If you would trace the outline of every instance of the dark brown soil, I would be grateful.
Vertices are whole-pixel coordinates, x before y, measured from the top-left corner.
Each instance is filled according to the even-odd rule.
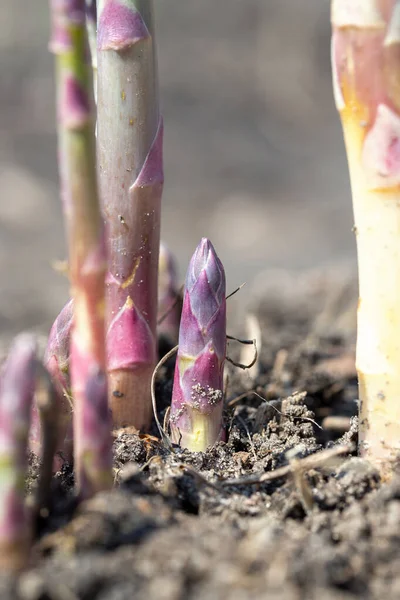
[[[383,484],[372,465],[354,456],[357,433],[357,392],[353,352],[353,295],[343,304],[343,295],[327,300],[327,291],[315,288],[307,296],[290,301],[265,299],[257,310],[263,333],[260,370],[255,376],[229,368],[226,420],[229,438],[203,454],[165,448],[155,435],[141,436],[120,432],[114,441],[116,489],[77,507],[71,495],[72,476],[68,468],[54,480],[54,505],[49,517],[42,519],[31,568],[15,582],[2,580],[1,599],[30,600],[226,600],[259,599],[280,600],[399,599],[400,593],[400,474]],[[158,389],[161,420],[171,391],[171,369],[165,368]],[[322,463],[312,464],[319,451],[349,446],[344,455]],[[286,464],[290,466],[277,477],[271,475]],[[351,315],[345,328],[342,317],[347,312]],[[300,467],[307,456],[307,468]]]

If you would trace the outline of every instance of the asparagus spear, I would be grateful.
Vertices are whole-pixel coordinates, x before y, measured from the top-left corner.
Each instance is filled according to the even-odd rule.
[[[36,492],[33,506],[37,516],[39,515],[42,508],[48,508],[51,503],[51,482],[55,464],[55,456],[60,443],[60,433],[62,430],[60,423],[62,420],[63,414],[58,401],[59,400],[56,388],[49,373],[40,361],[36,361],[35,400],[35,405],[37,418],[40,423],[40,448],[38,454],[40,458],[40,471],[38,479]]]
[[[159,110],[156,55],[153,16],[153,2],[149,0],[100,0],[98,8],[98,112],[97,139],[101,196],[108,234],[109,270],[106,280],[107,316],[107,358],[109,389],[109,399],[115,426],[132,425],[139,429],[147,429],[151,420],[150,382],[156,359],[157,282],[160,220],[160,205],[163,183],[162,154],[162,122]]]
[[[223,370],[226,353],[226,304],[225,275],[223,266],[209,240],[203,237],[190,262],[186,278],[179,336],[179,347],[176,364],[172,397],[170,420],[172,438],[174,442],[193,451],[203,451],[223,437],[222,421],[223,399]]]
[[[71,462],[73,449],[72,413],[71,390],[69,361],[70,357],[70,352],[71,334],[73,322],[73,302],[71,299],[64,307],[56,319],[50,332],[44,357],[44,364],[51,376],[56,390],[58,407],[59,419],[58,447],[54,462],[54,468],[60,468],[65,461]]]
[[[53,382],[55,389],[57,409],[57,446],[53,464],[53,472],[58,471],[65,462],[71,462],[73,449],[72,418],[72,408],[69,361],[70,357],[70,343],[73,315],[73,302],[71,299],[64,307],[54,322],[50,332],[44,357],[44,364]],[[33,406],[30,438],[32,451],[37,455],[41,456],[42,434],[42,428],[40,414],[36,401]]]
[[[27,451],[31,409],[34,391],[36,366],[36,342],[30,334],[22,334],[15,339],[11,348],[2,373],[0,396],[0,568],[6,570],[17,570],[24,567],[28,562],[32,533],[32,526],[25,504],[25,481],[27,469]]]
[[[111,457],[111,434],[108,421],[107,390],[105,376],[104,290],[105,284],[106,258],[102,220],[99,207],[96,178],[94,133],[90,73],[86,60],[88,52],[85,22],[85,0],[51,0],[53,26],[51,48],[56,56],[57,78],[57,94],[60,174],[69,253],[70,276],[74,309],[74,321],[72,330],[70,363],[73,400],[74,448],[75,475],[79,494],[85,498],[99,490],[107,488],[112,484]]]
[[[161,242],[160,247],[158,277],[158,334],[166,336],[172,343],[176,344],[178,340],[181,309],[181,301],[180,294],[177,288],[177,266],[174,256],[166,245]]]
[[[398,274],[400,270],[400,17],[400,2],[379,0],[332,0],[332,57],[334,96],[342,123],[350,173],[358,254],[360,298],[358,312],[357,367],[359,381],[360,415],[359,437],[360,453],[384,468],[388,460],[400,450],[400,285]]]

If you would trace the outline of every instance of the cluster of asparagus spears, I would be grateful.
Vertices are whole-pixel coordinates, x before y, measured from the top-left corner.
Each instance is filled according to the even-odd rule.
[[[158,358],[157,335],[167,335],[173,344],[179,341],[171,414],[172,439],[184,447],[203,451],[222,437],[223,367],[226,343],[225,272],[209,239],[202,239],[190,263],[183,295],[183,308],[178,295],[175,259],[160,241],[160,218],[163,183],[163,125],[159,107],[156,52],[152,0],[50,0],[52,31],[50,47],[55,56],[60,183],[69,255],[70,298],[51,329],[43,362],[38,359],[35,339],[26,333],[16,339],[2,370],[0,392],[0,554],[5,568],[18,569],[27,563],[32,536],[33,511],[26,509],[24,487],[27,469],[28,446],[43,461],[39,487],[39,505],[53,472],[73,460],[77,494],[81,500],[112,486],[112,430],[127,426],[146,432],[152,419],[151,381]]]
[[[56,57],[57,105],[60,179],[68,245],[71,297],[51,329],[43,362],[38,359],[35,339],[26,333],[16,338],[0,375],[0,563],[5,568],[16,570],[27,564],[32,537],[32,508],[26,508],[24,488],[27,468],[28,445],[42,459],[42,470],[37,503],[40,508],[53,471],[73,460],[77,493],[83,499],[112,486],[112,429],[129,426],[145,432],[151,424],[151,382],[157,359],[157,335],[166,334],[178,347],[170,416],[171,442],[199,452],[223,439],[223,369],[226,356],[226,296],[224,268],[209,240],[202,239],[188,267],[181,308],[173,256],[160,242],[160,214],[163,179],[162,151],[163,126],[159,105],[153,2],[146,0],[51,0],[52,35],[50,46]],[[400,287],[396,270],[400,257],[400,0],[332,0],[332,57],[335,101],[342,120],[352,184],[360,271],[357,362],[360,385],[360,451],[370,459],[384,466],[400,450]]]

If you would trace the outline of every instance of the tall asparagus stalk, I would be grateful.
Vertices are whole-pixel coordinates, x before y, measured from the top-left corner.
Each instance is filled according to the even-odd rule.
[[[0,397],[0,570],[18,570],[27,564],[31,544],[32,528],[25,504],[25,480],[27,472],[27,451],[31,409],[35,385],[36,363],[36,343],[30,334],[22,334],[14,340],[2,374]]]
[[[150,382],[156,359],[157,282],[160,222],[160,205],[163,183],[162,154],[162,122],[159,110],[157,72],[152,0],[100,0],[98,7],[98,112],[97,139],[101,197],[106,221],[109,257],[109,270],[106,281],[107,315],[107,336],[109,399],[115,426],[133,425],[139,429],[148,428],[151,418]]]
[[[400,2],[391,0],[332,0],[332,24],[333,28],[332,51],[333,78],[335,101],[342,123],[350,173],[358,254],[360,294],[358,312],[357,367],[359,380],[360,416],[359,436],[361,453],[383,467],[388,460],[400,450],[400,155]]]
[[[222,417],[223,405],[223,371],[226,354],[226,292],[224,268],[209,240],[203,237],[191,260],[187,271],[179,336],[179,348],[176,363],[170,417],[171,432],[173,441],[193,451],[204,451],[223,437]]]
[[[87,64],[88,49],[85,22],[85,0],[51,0],[53,32],[50,46],[56,56],[58,120],[60,175],[69,253],[70,276],[74,309],[74,319],[72,331],[70,365],[74,412],[73,416],[74,432],[74,458],[77,486],[81,496],[86,497],[101,489],[109,487],[112,483],[111,460],[111,434],[108,421],[107,391],[105,371],[104,289],[105,285],[106,259],[102,221],[97,194],[94,134],[90,70]]]

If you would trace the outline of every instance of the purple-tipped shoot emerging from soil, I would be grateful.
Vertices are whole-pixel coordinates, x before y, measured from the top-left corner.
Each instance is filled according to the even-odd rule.
[[[223,437],[222,413],[223,409],[223,370],[226,353],[226,292],[224,268],[209,240],[203,237],[190,262],[186,278],[179,336],[179,347],[176,364],[170,418],[171,432],[173,441],[192,451],[204,451]]]
[[[88,45],[85,21],[85,0],[52,0],[52,31],[51,48],[56,56],[59,153],[60,176],[69,253],[69,269],[74,310],[70,355],[71,384],[73,400],[74,448],[74,462],[77,490],[81,497],[87,497],[112,485],[111,431],[108,416],[108,403],[106,379],[105,327],[104,322],[106,257],[103,226],[98,197],[95,152],[94,117],[91,77],[91,69],[88,63]]]
[[[57,436],[57,447],[53,467],[54,471],[59,470],[65,462],[71,462],[73,449],[72,418],[72,403],[70,379],[70,347],[73,316],[73,302],[71,299],[63,308],[56,319],[50,331],[44,357],[44,365],[49,373],[54,384],[58,409],[57,420],[58,431]],[[32,414],[32,421],[30,437],[32,450],[37,456],[41,456],[41,428],[39,412],[35,401]]]
[[[178,341],[180,320],[182,304],[177,282],[177,264],[174,256],[167,246],[161,242],[160,247],[159,261],[158,290],[158,333],[167,337],[175,345]]]
[[[30,549],[32,530],[28,512],[25,505],[25,480],[27,472],[28,440],[31,410],[35,386],[36,364],[36,342],[30,334],[22,334],[15,339],[3,369],[0,393],[0,570],[18,570],[27,564]]]
[[[109,388],[109,400],[115,427],[129,425],[141,430],[149,428],[152,413],[150,384],[157,357],[157,290],[161,197],[163,185],[162,150],[163,129],[159,109],[157,73],[152,0],[101,0],[98,5],[98,33],[97,140],[101,197],[106,224],[109,256],[106,284],[107,328],[107,361]]]

